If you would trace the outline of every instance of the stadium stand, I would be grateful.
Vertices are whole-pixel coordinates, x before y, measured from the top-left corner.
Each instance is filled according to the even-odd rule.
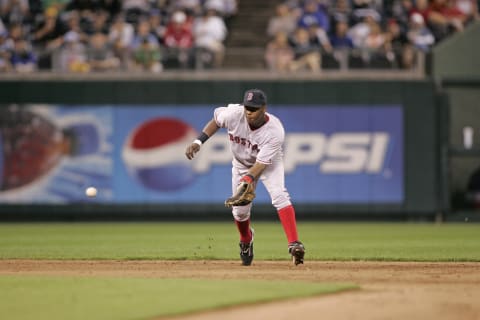
[[[157,73],[167,69],[265,69],[288,72],[305,69],[317,72],[326,69],[408,69],[414,67],[418,53],[428,53],[431,48],[453,33],[462,31],[465,26],[479,17],[477,0],[286,0],[280,1],[230,0],[57,0],[0,0],[0,73],[25,73],[39,71],[51,71],[80,73],[121,71]]]

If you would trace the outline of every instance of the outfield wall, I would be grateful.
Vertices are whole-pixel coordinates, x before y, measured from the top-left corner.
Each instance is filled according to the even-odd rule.
[[[229,218],[229,214],[222,204],[230,188],[230,168],[226,133],[222,132],[208,143],[211,152],[203,152],[201,158],[193,162],[185,162],[183,156],[184,145],[200,131],[217,106],[241,101],[244,90],[254,87],[262,88],[268,95],[270,111],[282,118],[286,131],[285,159],[287,185],[300,217],[327,218],[364,216],[372,218],[433,216],[441,210],[440,147],[439,129],[441,98],[435,91],[433,83],[426,81],[244,81],[197,80],[79,81],[71,80],[20,81],[2,81],[0,100],[3,131],[3,176],[0,180],[0,218],[11,219],[24,217],[81,219],[86,218]],[[265,190],[260,186],[255,208],[256,217],[275,217]],[[85,198],[82,192],[87,185],[96,185],[100,192],[96,199]],[[25,134],[26,145],[12,147],[11,139]],[[74,138],[75,152],[64,151],[72,147],[72,142],[59,142],[58,137]],[[31,124],[44,128],[43,134],[32,134]],[[19,115],[30,119],[18,120]],[[17,127],[24,120],[24,127]]]
[[[461,78],[447,78],[442,81],[442,86],[449,98],[448,119],[448,127],[444,130],[448,138],[448,142],[445,146],[446,161],[444,167],[446,182],[442,184],[446,187],[445,193],[447,202],[446,207],[447,212],[452,213],[464,213],[473,212],[473,216],[477,216],[480,209],[479,175],[480,169],[480,109],[478,106],[480,99],[480,77]],[[467,136],[469,131],[471,135],[470,140]]]

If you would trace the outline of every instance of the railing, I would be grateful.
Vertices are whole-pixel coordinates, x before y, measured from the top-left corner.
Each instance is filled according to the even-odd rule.
[[[192,51],[192,62],[187,68],[171,67],[167,66],[161,72],[155,73],[147,71],[127,69],[104,71],[63,71],[59,69],[56,61],[57,53],[51,51],[53,67],[49,70],[38,70],[30,73],[8,72],[0,73],[0,79],[20,79],[24,80],[35,79],[52,79],[73,80],[78,79],[113,80],[150,79],[179,79],[192,80],[199,79],[266,80],[282,79],[286,80],[295,79],[301,80],[330,79],[406,79],[421,79],[425,78],[426,61],[424,53],[415,52],[415,63],[410,69],[400,69],[397,64],[386,55],[378,64],[371,64],[372,58],[371,53],[358,50],[347,51],[339,50],[332,53],[322,53],[320,62],[321,68],[317,73],[307,70],[298,70],[294,72],[281,72],[267,69],[264,59],[263,50],[259,48],[242,48],[239,52],[244,60],[255,61],[258,67],[250,68],[231,66],[226,66],[215,68],[203,65],[199,68],[199,61],[204,55]]]

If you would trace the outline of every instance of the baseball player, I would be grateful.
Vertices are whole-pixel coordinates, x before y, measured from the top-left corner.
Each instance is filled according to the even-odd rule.
[[[305,251],[304,245],[298,239],[295,214],[288,191],[285,187],[283,157],[282,147],[285,135],[283,125],[278,118],[267,112],[267,98],[263,91],[255,89],[245,91],[243,104],[229,104],[224,107],[219,107],[214,110],[214,117],[204,127],[201,134],[186,148],[186,155],[188,159],[192,159],[206,141],[221,128],[227,128],[230,144],[230,148],[233,155],[232,168],[232,190],[233,196],[225,201],[225,205],[232,208],[232,212],[240,237],[240,255],[243,266],[251,265],[254,255],[253,249],[254,231],[250,226],[250,221],[252,202],[255,196],[255,190],[256,184],[259,180],[263,183],[271,198],[273,206],[277,209],[279,217],[288,241],[288,250],[295,265],[303,264]]]

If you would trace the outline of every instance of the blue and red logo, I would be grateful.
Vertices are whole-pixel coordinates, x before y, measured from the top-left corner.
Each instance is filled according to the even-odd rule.
[[[184,155],[186,146],[194,140],[197,135],[196,130],[186,123],[177,119],[171,118],[155,118],[143,123],[132,131],[128,137],[123,147],[122,157],[129,173],[146,188],[159,191],[174,191],[182,188],[191,183],[195,177],[191,162]]]

